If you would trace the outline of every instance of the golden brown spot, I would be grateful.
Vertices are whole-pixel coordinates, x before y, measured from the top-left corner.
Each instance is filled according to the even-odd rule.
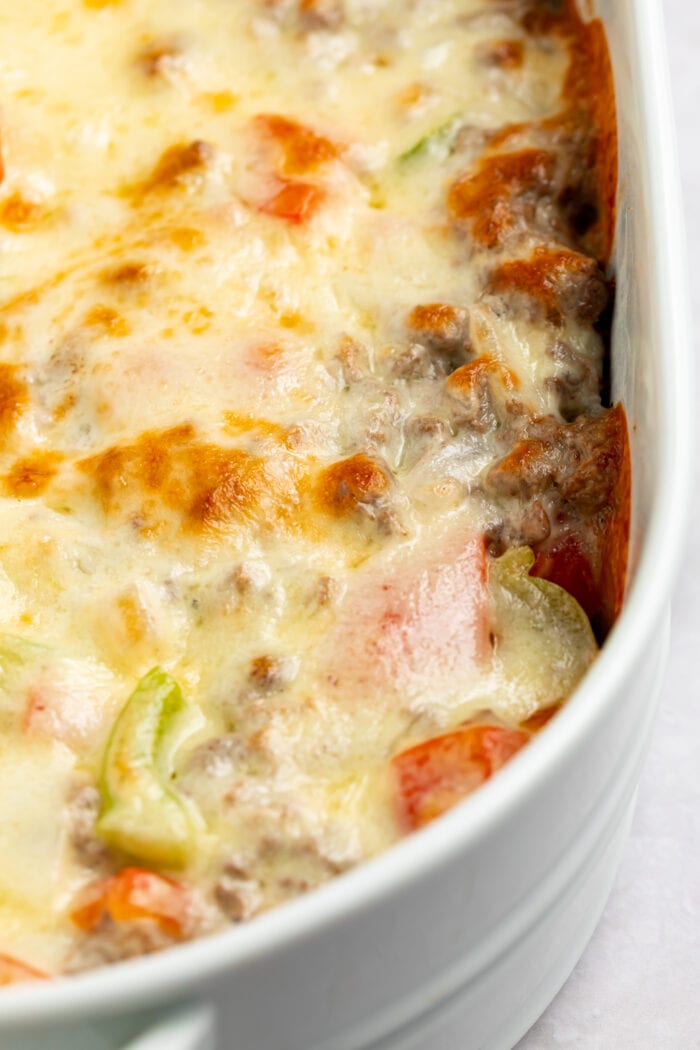
[[[524,43],[520,40],[505,39],[488,42],[480,46],[477,51],[477,57],[483,64],[497,67],[501,69],[513,70],[521,67],[524,60]]]
[[[251,683],[262,692],[275,692],[288,685],[295,675],[295,665],[293,660],[263,655],[253,659],[249,665],[248,673]]]
[[[288,364],[290,357],[289,347],[278,343],[270,343],[257,346],[250,353],[251,362],[256,369],[263,373],[273,375],[280,372]]]
[[[605,264],[609,258],[614,233],[618,168],[618,148],[616,104],[612,67],[605,30],[600,19],[583,20],[575,0],[562,0],[558,3],[543,3],[532,0],[524,6],[521,23],[530,34],[557,34],[569,49],[569,65],[562,94],[565,107],[554,116],[532,123],[523,123],[507,126],[491,138],[492,149],[501,146],[512,136],[526,130],[545,132],[566,145],[566,180],[557,201],[570,224],[572,233],[585,251]]]
[[[59,421],[64,418],[71,409],[75,406],[77,399],[75,392],[70,392],[62,399],[56,407],[53,413],[55,421]]]
[[[174,45],[158,45],[154,44],[145,48],[137,55],[136,64],[146,76],[152,79],[159,78],[167,79],[184,71],[186,67],[186,60],[181,49]]]
[[[583,323],[596,321],[606,304],[608,296],[607,285],[595,261],[587,256],[565,249],[550,249],[538,246],[529,258],[505,261],[492,271],[488,281],[488,290],[496,294],[511,293],[522,293],[539,305],[550,323],[558,323],[563,315],[571,315]]]
[[[409,109],[419,107],[427,101],[433,93],[429,86],[419,82],[415,82],[410,84],[398,94],[398,101],[401,106]]]
[[[16,462],[4,479],[6,489],[9,495],[16,498],[34,498],[43,492],[56,474],[60,463],[63,458],[59,452],[41,451]]]
[[[301,175],[306,174],[337,158],[338,152],[336,145],[324,136],[293,120],[274,114],[264,114],[255,118],[255,123],[279,148],[281,155],[281,170],[288,175]]]
[[[389,478],[382,467],[363,453],[360,453],[331,465],[322,472],[317,482],[316,491],[317,501],[323,510],[336,516],[341,517],[354,513],[361,504],[372,503],[384,495],[389,486]]]
[[[0,438],[6,438],[15,427],[20,418],[29,405],[29,392],[26,383],[17,377],[19,366],[0,362]]]
[[[285,442],[288,432],[288,428],[281,424],[265,419],[257,418],[234,412],[224,412],[224,419],[225,430],[232,434],[250,433],[255,431],[279,441]]]
[[[344,12],[342,0],[300,0],[299,7],[300,18],[303,26],[309,29],[338,29],[343,22]]]
[[[271,439],[281,444],[286,448],[292,450],[297,450],[307,443],[307,433],[302,426],[298,425],[289,427],[285,425],[268,420],[231,412],[225,412],[223,422],[225,431],[233,435],[250,434],[260,437]]]
[[[295,330],[308,333],[314,331],[314,326],[312,322],[305,318],[299,312],[290,312],[288,313],[282,313],[279,318],[279,322],[281,327],[291,330]]]
[[[214,315],[212,311],[207,307],[202,305],[196,309],[189,310],[183,313],[182,318],[183,322],[187,325],[193,334],[201,334],[208,330],[211,326],[211,319]]]
[[[116,267],[107,269],[102,272],[101,278],[105,283],[127,288],[141,286],[150,281],[159,271],[157,264],[144,262],[127,262]]]
[[[207,92],[198,96],[198,100],[215,114],[224,113],[229,111],[234,108],[238,101],[238,96],[226,90],[215,92]]]
[[[7,326],[4,322],[0,322],[0,344],[4,343],[8,339],[9,335],[9,330]]]
[[[61,270],[34,287],[15,296],[4,304],[2,308],[5,313],[37,304],[42,297],[57,287],[73,273],[80,269],[81,263],[67,269]]]
[[[574,110],[580,114],[582,106],[587,107],[591,129],[584,164],[583,184],[577,189],[581,199],[578,205],[590,226],[586,225],[584,247],[603,262],[608,261],[612,247],[615,225],[618,172],[618,147],[616,99],[612,67],[605,29],[599,18],[584,24],[575,11],[578,22],[570,44],[571,60],[564,91]]]
[[[178,227],[169,232],[169,237],[172,243],[182,251],[189,252],[206,244],[206,237],[204,233],[197,229],[189,227]]]
[[[462,308],[440,303],[418,305],[412,310],[407,319],[407,326],[416,335],[418,339],[429,344],[435,343],[440,345],[463,344],[467,342],[467,312]]]
[[[149,624],[143,606],[136,593],[128,591],[119,595],[116,600],[115,605],[120,618],[126,640],[135,645],[142,641],[148,631]]]
[[[455,370],[447,379],[448,390],[454,395],[468,399],[477,394],[483,381],[491,377],[499,381],[503,386],[505,390],[512,393],[520,387],[520,381],[517,374],[488,354],[482,354],[470,362]]]
[[[199,182],[212,160],[214,154],[213,147],[200,139],[187,144],[177,144],[165,150],[148,178],[133,189],[130,194],[136,198],[140,195],[191,188]]]
[[[533,437],[521,440],[513,447],[512,451],[497,463],[488,473],[488,483],[495,491],[508,495],[519,495],[527,497],[546,488],[554,478],[555,470],[552,460],[550,445],[542,439]]]
[[[181,528],[190,531],[216,531],[231,523],[258,520],[269,528],[279,524],[294,527],[299,500],[297,485],[299,469],[295,463],[280,456],[269,462],[243,450],[199,441],[192,424],[183,424],[168,430],[144,432],[134,443],[114,446],[78,463],[78,468],[91,479],[105,513],[138,522],[142,531],[157,532],[163,522],[164,511],[172,512]]]
[[[466,174],[453,184],[448,197],[448,206],[455,219],[470,220],[473,238],[484,246],[491,248],[501,243],[505,235],[516,226],[519,217],[533,211],[536,201],[551,192],[555,161],[551,153],[536,148],[516,152],[499,154],[484,159],[475,174]]]
[[[127,321],[113,308],[102,304],[96,304],[87,313],[84,318],[84,323],[91,328],[98,329],[106,336],[119,338],[128,335],[131,330]]]
[[[46,208],[42,202],[24,197],[17,191],[0,204],[0,222],[9,230],[16,233],[26,232],[37,227],[46,218]]]
[[[102,9],[111,6],[117,6],[121,4],[123,0],[84,0],[84,6],[89,9]]]

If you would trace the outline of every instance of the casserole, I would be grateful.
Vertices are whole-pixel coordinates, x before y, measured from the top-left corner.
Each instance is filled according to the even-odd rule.
[[[678,535],[683,520],[687,473],[687,404],[683,390],[685,340],[681,286],[672,265],[664,219],[655,208],[646,179],[653,163],[640,140],[630,68],[637,69],[637,84],[659,84],[657,68],[632,31],[631,12],[618,12],[607,22],[619,81],[623,172],[617,264],[621,293],[616,325],[616,352],[622,363],[613,380],[631,415],[635,462],[635,549],[638,558],[628,609],[569,710],[483,794],[396,851],[317,894],[242,931],[61,987],[8,992],[2,1008],[7,1034],[33,1025],[38,1039],[60,1045],[59,1015],[99,1012],[121,1014],[125,1000],[135,1009],[161,997],[180,997],[186,988],[220,996],[225,1045],[276,1047],[463,1046],[465,1027],[472,1046],[508,1046],[540,1010],[575,960],[602,904],[620,843],[652,706],[652,682],[662,654],[649,645],[668,593]],[[635,246],[653,244],[641,272],[631,273]],[[670,199],[667,169],[656,169],[662,197]],[[667,338],[674,344],[675,358],[661,362],[659,354]],[[664,319],[653,307],[678,302],[677,312]],[[138,1029],[144,1019],[119,1019],[123,1031]],[[114,1028],[103,1045],[118,1045],[123,1033]],[[65,1027],[66,1044],[77,1045],[78,1031]],[[83,1029],[87,1045],[97,1045],[95,1030]],[[647,97],[647,122],[656,113]],[[650,698],[645,706],[638,703],[642,690]],[[194,1018],[194,1039],[203,1032]]]

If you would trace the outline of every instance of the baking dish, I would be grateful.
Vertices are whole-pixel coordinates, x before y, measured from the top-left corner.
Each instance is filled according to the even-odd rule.
[[[246,1050],[503,1050],[512,1046],[552,998],[579,957],[604,904],[624,841],[666,651],[667,607],[688,509],[691,389],[678,194],[657,0],[600,3],[608,31],[616,73],[621,147],[621,172],[616,257],[618,300],[614,334],[613,395],[625,402],[631,426],[634,486],[632,569],[627,607],[595,666],[562,715],[494,781],[454,811],[383,856],[311,895],[223,935],[54,985],[9,989],[0,1002],[0,1044],[8,1050],[24,1047],[191,1050],[216,1046]],[[174,1002],[185,1011],[159,1022]]]

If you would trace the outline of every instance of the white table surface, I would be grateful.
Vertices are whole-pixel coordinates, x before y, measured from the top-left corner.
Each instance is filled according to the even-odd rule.
[[[638,805],[621,871],[601,923],[574,974],[544,1016],[518,1045],[517,1050],[700,1050],[700,541],[690,545],[674,603],[671,656],[654,737],[641,782]],[[700,39],[700,0],[663,0],[666,15],[686,210],[694,317],[700,322]],[[700,453],[695,466],[695,521],[700,520]]]

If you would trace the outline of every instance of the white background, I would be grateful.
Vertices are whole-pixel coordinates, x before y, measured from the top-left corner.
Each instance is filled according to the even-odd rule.
[[[642,778],[637,811],[618,880],[602,920],[582,960],[562,992],[527,1036],[518,1045],[517,1050],[700,1050],[700,537],[693,527],[674,604],[671,656],[654,738]],[[662,0],[666,15],[686,215],[694,319],[700,319],[700,0]],[[695,463],[695,522],[700,521],[700,454]],[[700,441],[700,411],[696,422]]]

